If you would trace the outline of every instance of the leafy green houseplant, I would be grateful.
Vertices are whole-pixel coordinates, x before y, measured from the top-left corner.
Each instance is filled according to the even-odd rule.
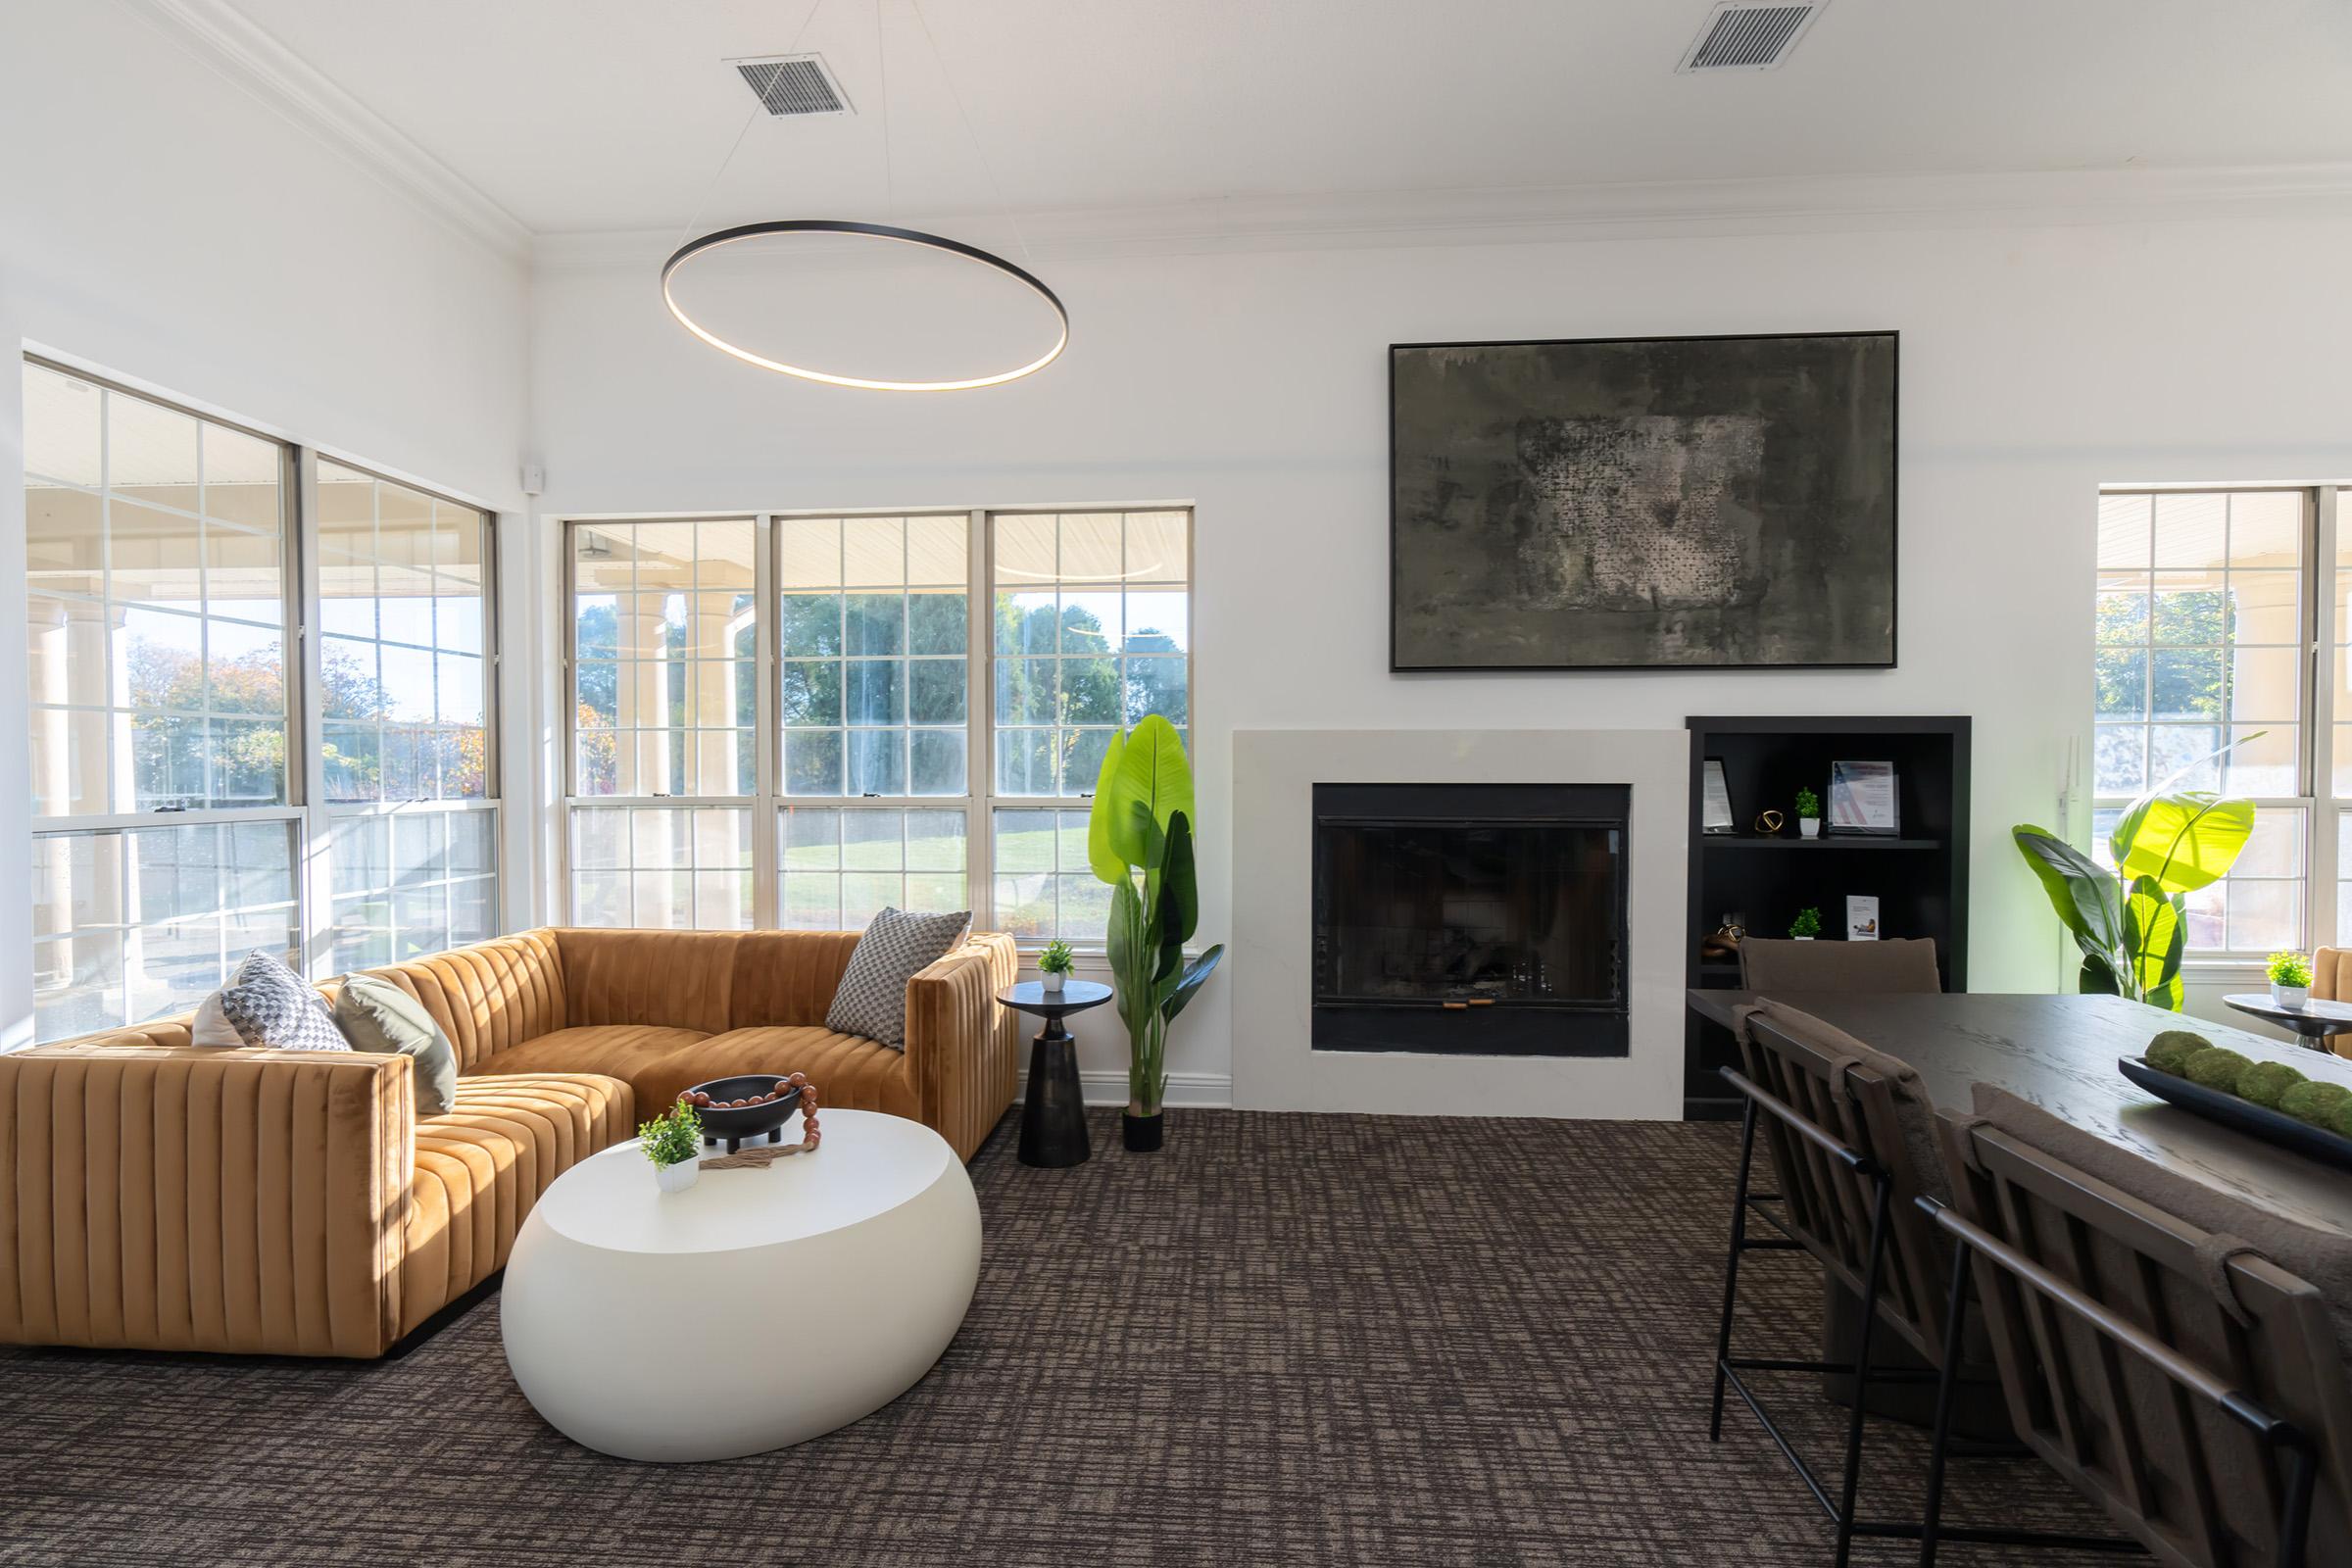
[[[2082,955],[2077,989],[2085,994],[2115,994],[2178,1012],[2182,1001],[2181,961],[2186,940],[2185,895],[2211,885],[2227,873],[2250,838],[2256,816],[2253,802],[2209,791],[2169,789],[2170,779],[2127,806],[2108,840],[2115,870],[2110,872],[2049,831],[2027,823],[2013,828],[2013,838]]]
[[[1043,990],[1050,994],[1060,992],[1074,967],[1073,951],[1065,941],[1054,940],[1039,955],[1037,961]]]
[[[669,1111],[639,1126],[640,1149],[655,1167],[658,1184],[663,1192],[681,1191],[694,1185],[699,1173],[699,1162],[702,1145],[702,1125],[694,1106],[682,1098]]]
[[[1807,906],[1799,911],[1792,921],[1789,930],[1790,938],[1798,940],[1811,940],[1818,937],[1822,928],[1822,916],[1817,906]]]
[[[1123,1129],[1128,1149],[1157,1149],[1166,1079],[1165,1053],[1168,1028],[1202,986],[1222,956],[1221,943],[1187,962],[1183,949],[1198,925],[1198,896],[1193,831],[1196,809],[1192,777],[1178,732],[1164,717],[1151,714],[1125,733],[1113,736],[1100,771],[1089,821],[1089,859],[1097,877],[1114,889],[1105,944],[1119,1011],[1131,1039],[1130,1098]]]
[[[1799,820],[1800,835],[1808,839],[1818,837],[1821,825],[1821,804],[1818,795],[1808,787],[1801,787],[1794,792],[1793,808]]]
[[[2267,972],[2274,1002],[2282,1006],[2300,1007],[2308,1001],[2313,978],[2312,968],[2306,956],[2295,952],[2281,951],[2268,956]]]

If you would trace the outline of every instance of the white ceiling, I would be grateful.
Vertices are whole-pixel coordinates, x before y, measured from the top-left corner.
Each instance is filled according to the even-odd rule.
[[[1672,73],[1709,0],[231,0],[237,11],[538,233],[704,227],[784,213],[864,219],[991,211],[997,203],[974,141],[1019,212],[1167,206],[1200,200],[1764,177],[2352,163],[2352,8],[2337,0],[1836,0],[1783,70],[1684,77]],[[711,183],[754,103],[720,59],[794,49],[822,51],[860,112],[853,119],[752,122],[722,181]]]

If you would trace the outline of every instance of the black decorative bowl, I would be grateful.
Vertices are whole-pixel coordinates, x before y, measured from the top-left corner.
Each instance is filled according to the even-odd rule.
[[[724,1142],[726,1153],[736,1152],[742,1144],[765,1137],[771,1142],[779,1141],[782,1127],[801,1103],[802,1090],[797,1086],[776,1100],[742,1107],[716,1105],[695,1107],[702,1124],[706,1146]],[[755,1098],[771,1092],[782,1079],[773,1073],[736,1076],[696,1085],[684,1092],[689,1098],[697,1093],[708,1094],[713,1102]]]
[[[2148,1066],[2142,1058],[2119,1057],[2119,1068],[2130,1081],[2171,1103],[2263,1141],[2326,1162],[2352,1169],[2352,1141],[2238,1096],[2210,1088]]]

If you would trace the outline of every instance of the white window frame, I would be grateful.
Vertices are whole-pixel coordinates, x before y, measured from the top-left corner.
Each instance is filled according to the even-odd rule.
[[[561,651],[563,824],[558,837],[555,899],[566,921],[574,918],[571,813],[574,808],[717,806],[752,809],[754,929],[777,929],[781,922],[781,811],[785,807],[856,812],[960,811],[965,819],[965,884],[975,929],[996,929],[994,822],[996,809],[1085,810],[1092,807],[1092,791],[1053,796],[999,795],[996,774],[995,518],[1005,516],[1181,511],[1186,516],[1186,734],[1199,735],[1199,687],[1194,629],[1197,614],[1197,507],[1189,500],[992,507],[894,507],[780,510],[760,513],[713,512],[566,514],[557,524],[562,561],[557,579]],[[786,795],[782,788],[782,586],[775,547],[775,524],[785,519],[943,516],[962,515],[967,523],[966,791],[962,796]],[[753,796],[582,796],[577,793],[574,530],[603,524],[741,519],[748,515],[755,525],[756,570],[764,628],[758,639],[756,792]],[[1043,940],[1023,939],[1025,957],[1043,947]],[[1100,962],[1100,943],[1081,946],[1081,952]]]
[[[2257,808],[2300,810],[2304,821],[2301,895],[2302,943],[2306,951],[2338,944],[2337,906],[2338,811],[2352,809],[2352,796],[2337,797],[2333,789],[2335,594],[2338,575],[2352,576],[2352,564],[2339,567],[2336,561],[2337,484],[2206,483],[2102,485],[2100,496],[2291,493],[2304,498],[2300,577],[2302,653],[2298,749],[2296,759],[2297,794],[2249,796]],[[2183,970],[2232,974],[2261,970],[2268,954],[2247,950],[2192,948],[2183,955]],[[2091,838],[2097,841],[2096,814],[2126,807],[2133,796],[2097,793],[2095,753],[2090,762]],[[2231,727],[2227,713],[2222,728]]]

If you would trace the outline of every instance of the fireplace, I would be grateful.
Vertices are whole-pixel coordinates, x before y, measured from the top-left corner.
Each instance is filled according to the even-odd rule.
[[[1627,848],[1631,787],[1623,784],[1317,784],[1313,787],[1312,1049],[1477,1055],[1624,1056],[1629,1049],[1627,952]]]

